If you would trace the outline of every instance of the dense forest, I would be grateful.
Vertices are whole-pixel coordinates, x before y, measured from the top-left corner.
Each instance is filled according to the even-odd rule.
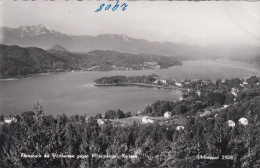
[[[12,76],[32,74],[47,72],[74,71],[72,70],[95,70],[99,71],[120,70],[131,70],[154,69],[161,69],[166,68],[177,65],[182,65],[178,58],[154,55],[142,54],[137,55],[125,53],[121,53],[114,51],[107,51],[97,50],[86,53],[74,53],[66,51],[61,51],[52,49],[48,50],[44,50],[39,48],[33,47],[24,48],[17,46],[9,46],[0,44],[0,53],[1,51],[0,60],[0,76]]]
[[[183,87],[190,90],[183,93],[183,100],[177,101],[158,101],[148,106],[139,114],[124,113],[122,110],[108,110],[103,117],[101,114],[91,117],[75,115],[69,117],[65,115],[51,116],[53,115],[44,115],[44,111],[40,104],[37,104],[34,111],[28,111],[16,116],[17,122],[6,124],[1,123],[0,130],[0,158],[0,167],[205,167],[218,168],[227,167],[256,168],[260,167],[260,129],[259,125],[260,121],[260,77],[251,77],[246,80],[236,79],[218,80],[214,82],[210,81],[205,82],[201,80],[193,81],[183,81]],[[120,126],[108,121],[111,119],[118,119],[128,117],[135,115],[162,116],[166,111],[170,111],[182,121],[147,124],[136,122],[130,125]],[[248,119],[248,124],[244,124],[240,122],[241,117]],[[103,125],[98,124],[98,120],[102,118],[107,121]],[[34,155],[39,158],[29,158],[25,155]],[[206,109],[211,109],[211,113],[204,114]],[[235,123],[232,127],[228,124],[229,120]],[[0,120],[4,121],[4,116],[0,116]],[[183,129],[176,129],[181,125]],[[222,105],[228,105],[224,109]],[[55,154],[59,155],[58,159]],[[67,156],[72,155],[76,157]],[[208,157],[212,159],[204,158]]]
[[[129,76],[131,77],[123,76],[118,76],[104,77],[97,79],[93,82],[96,82],[98,84],[110,84],[127,83],[140,83],[149,84],[153,84],[156,79],[157,75],[153,74],[152,75],[144,76],[146,75],[142,76]]]

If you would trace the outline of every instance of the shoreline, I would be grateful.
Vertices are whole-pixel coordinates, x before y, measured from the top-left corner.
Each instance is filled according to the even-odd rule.
[[[99,84],[95,83],[94,86],[101,87],[117,86],[133,86],[148,87],[152,88],[167,89],[171,89],[180,90],[184,91],[185,89],[172,86],[163,86],[150,84],[140,83],[130,83],[118,82],[120,83],[106,84]]]

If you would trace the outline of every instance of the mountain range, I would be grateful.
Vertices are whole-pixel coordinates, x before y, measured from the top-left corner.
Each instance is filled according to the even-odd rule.
[[[24,47],[37,47],[45,49],[49,49],[56,44],[60,45],[71,51],[78,52],[88,52],[94,50],[112,50],[120,52],[124,52],[136,54],[142,53],[166,55],[171,56],[176,56],[177,52],[170,49],[174,47],[176,51],[176,49],[181,47],[174,44],[168,43],[149,42],[149,41],[141,39],[136,39],[129,37],[125,35],[109,34],[105,34],[96,36],[80,35],[77,36],[73,35],[63,34],[57,31],[47,29],[44,25],[39,25],[35,26],[22,26],[17,28],[13,28],[5,27],[2,28],[3,36],[2,43],[8,45],[18,45]]]
[[[2,35],[1,39],[2,44],[11,45],[18,45],[24,47],[37,47],[45,49],[49,49],[53,46],[57,44],[61,45],[68,50],[74,52],[88,52],[94,50],[110,50],[127,53],[138,54],[142,53],[149,54],[163,55],[167,56],[192,58],[208,58],[227,57],[244,58],[253,57],[257,55],[260,51],[260,47],[239,47],[235,48],[215,47],[205,47],[188,45],[182,44],[178,44],[170,42],[150,42],[146,40],[142,39],[136,39],[125,35],[111,34],[102,34],[97,36],[81,35],[75,35],[65,34],[55,30],[50,30],[43,25],[38,25],[36,26],[21,26],[17,28],[1,27]]]

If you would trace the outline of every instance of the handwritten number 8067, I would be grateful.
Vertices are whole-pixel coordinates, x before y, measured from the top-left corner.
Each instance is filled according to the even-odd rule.
[[[125,3],[124,2],[121,6],[119,4],[119,0],[117,0],[117,3],[113,6],[112,11],[115,11],[119,6],[123,9],[121,10],[124,11],[125,11],[127,6],[129,6]],[[106,4],[101,4],[100,7],[94,12],[98,12],[102,10],[105,5]],[[106,6],[105,9],[105,10],[109,10],[111,8],[111,4],[110,4]]]

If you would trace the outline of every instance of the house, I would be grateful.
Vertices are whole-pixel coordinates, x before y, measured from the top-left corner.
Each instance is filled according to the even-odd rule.
[[[201,91],[197,90],[196,93],[199,97],[201,95]]]
[[[211,81],[203,80],[201,83],[201,85],[208,85],[212,82]]]
[[[160,69],[162,67],[160,65],[156,65],[155,68]]]
[[[233,94],[236,98],[239,91],[237,88],[232,88],[231,90],[231,94]]]
[[[142,116],[141,123],[146,123],[144,124],[149,123],[154,123],[154,120],[150,119],[146,116],[144,116],[143,118]]]
[[[224,105],[223,108],[225,108],[229,107],[229,105]]]
[[[246,87],[244,86],[249,84],[247,82],[244,82],[239,85],[242,87]]]
[[[159,79],[157,79],[153,82],[156,84],[167,84],[167,81],[165,80]]]
[[[1,126],[5,124],[4,121],[0,121],[0,126]]]
[[[168,82],[165,80],[160,80],[161,83],[166,84]]]
[[[229,121],[227,122],[229,127],[233,127],[231,128],[235,127],[235,122],[231,120],[227,120]]]
[[[178,126],[177,125],[176,130],[181,131],[179,130],[184,130],[186,128],[183,126]]]
[[[248,120],[245,118],[240,118],[239,120],[239,124],[243,125],[244,126],[248,125]]]
[[[17,119],[13,117],[6,117],[5,119],[4,117],[4,122],[7,124],[9,124],[13,122],[17,122]]]
[[[101,119],[97,119],[97,122],[99,126],[105,124],[105,121]]]
[[[166,118],[170,118],[172,115],[172,113],[168,111],[164,113],[164,117]]]
[[[175,82],[175,85],[181,87],[183,85],[179,82]]]

